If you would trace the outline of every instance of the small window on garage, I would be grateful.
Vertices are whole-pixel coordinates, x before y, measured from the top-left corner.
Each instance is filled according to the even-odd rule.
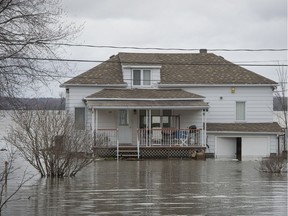
[[[246,120],[245,114],[246,110],[246,103],[241,101],[239,102],[240,101],[236,102],[236,120],[238,121],[242,121]]]
[[[85,108],[75,108],[75,129],[78,130],[85,130]]]

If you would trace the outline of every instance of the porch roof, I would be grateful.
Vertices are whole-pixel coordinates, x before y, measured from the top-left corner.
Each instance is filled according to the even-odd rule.
[[[273,122],[271,123],[207,123],[207,133],[215,133],[219,132],[224,133],[222,132],[232,133],[230,132],[237,133],[261,133],[278,134],[282,132],[282,129],[277,122]]]
[[[136,89],[138,88],[132,89],[121,89],[117,88],[119,89],[104,89],[100,91],[86,97],[85,100],[92,100],[113,99],[149,99],[149,100],[153,99],[157,100],[162,99],[184,100],[182,99],[189,100],[203,100],[205,96],[203,96],[185,91],[181,89]]]
[[[159,100],[96,100],[94,101],[87,101],[88,108],[89,107],[94,107],[98,109],[110,108],[119,109],[196,109],[206,109],[209,107],[208,104],[202,101],[186,101],[188,100],[181,101]]]
[[[207,103],[203,101],[204,97],[203,96],[188,92],[181,89],[104,89],[91,95],[86,97],[84,100],[86,100],[89,107],[96,107],[99,109],[110,108],[141,109],[171,109],[175,108],[180,109],[206,109],[209,107]]]

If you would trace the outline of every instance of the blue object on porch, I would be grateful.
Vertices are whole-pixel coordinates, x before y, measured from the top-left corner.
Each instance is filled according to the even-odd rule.
[[[183,131],[180,130],[176,131],[175,136],[176,139],[182,139],[187,137],[187,131]]]

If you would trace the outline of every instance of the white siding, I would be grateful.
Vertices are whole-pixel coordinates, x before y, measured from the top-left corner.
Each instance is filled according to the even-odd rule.
[[[101,129],[116,129],[117,127],[118,111],[116,110],[98,110],[98,128]]]
[[[74,112],[74,108],[77,107],[85,107],[85,105],[83,101],[84,98],[88,96],[101,90],[102,90],[102,88],[96,87],[70,87],[69,90],[69,96],[66,98],[69,98],[69,104],[68,108],[66,105],[66,110]]]
[[[205,102],[208,102],[210,107],[207,117],[207,122],[216,123],[220,122],[227,123],[236,122],[236,101],[242,101],[246,102],[246,118],[245,122],[273,122],[273,92],[271,87],[236,87],[235,93],[231,93],[231,87],[196,87],[194,88],[188,88],[184,89],[184,90],[201,95],[205,97]]]
[[[202,128],[202,117],[201,119],[202,114],[202,110],[198,111],[184,110],[177,110],[173,112],[173,115],[179,115],[181,116],[180,123],[180,127],[181,129],[185,129],[192,125],[196,125],[198,129],[199,128]]]
[[[75,107],[85,107],[86,109],[85,115],[86,127],[87,129],[91,129],[92,127],[92,114],[91,110],[88,109],[83,100],[86,97],[101,90],[102,90],[102,88],[96,87],[69,87],[69,93],[66,93],[66,110],[69,111],[72,116],[74,116]]]

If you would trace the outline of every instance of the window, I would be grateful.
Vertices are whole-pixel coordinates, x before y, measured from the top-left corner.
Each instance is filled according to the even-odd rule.
[[[85,108],[75,108],[75,129],[78,130],[85,130]]]
[[[172,115],[172,111],[170,110],[151,110],[151,117],[149,120],[148,112],[145,112],[148,110],[140,110],[140,128],[144,128],[149,127],[150,123],[152,128],[154,127],[169,128],[179,128],[179,116]]]
[[[242,121],[245,120],[245,102],[236,102],[236,120]]]
[[[128,125],[128,111],[126,110],[120,110],[119,113],[119,125],[122,126]]]
[[[133,86],[150,86],[151,84],[151,70],[144,69],[142,70],[138,69],[134,69],[133,72]]]

